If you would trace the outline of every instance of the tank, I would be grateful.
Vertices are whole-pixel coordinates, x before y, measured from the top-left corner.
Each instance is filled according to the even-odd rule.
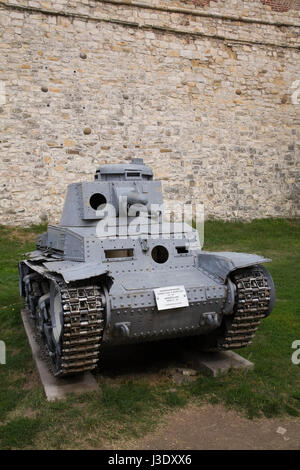
[[[272,260],[254,254],[202,251],[198,231],[189,225],[179,222],[171,222],[165,229],[161,181],[153,180],[153,171],[140,159],[134,159],[128,163],[104,165],[97,169],[93,181],[75,183],[68,186],[63,212],[59,225],[49,225],[47,231],[37,238],[35,251],[28,253],[25,260],[19,262],[19,281],[20,295],[24,296],[26,308],[45,350],[55,376],[78,374],[95,369],[101,362],[101,345],[115,345],[189,336],[194,337],[200,348],[207,351],[214,351],[238,349],[250,345],[261,321],[271,313],[275,298],[274,284],[268,270],[261,264]]]

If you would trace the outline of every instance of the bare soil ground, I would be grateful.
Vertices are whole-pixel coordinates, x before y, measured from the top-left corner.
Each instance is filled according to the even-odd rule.
[[[258,419],[250,420],[235,411],[228,411],[221,405],[213,405],[207,404],[199,408],[192,404],[182,409],[167,415],[162,424],[156,431],[138,440],[122,441],[114,443],[113,448],[118,449],[181,450],[270,450],[300,450],[300,419],[288,417],[269,419]]]

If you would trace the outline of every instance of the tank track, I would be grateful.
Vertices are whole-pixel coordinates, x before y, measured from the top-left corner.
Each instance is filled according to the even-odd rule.
[[[67,284],[62,280],[49,275],[45,277],[36,271],[34,276],[26,293],[25,303],[30,319],[34,322],[37,334],[37,339],[43,350],[43,354],[54,376],[65,376],[93,370],[98,366],[100,348],[103,336],[105,320],[105,298],[101,286],[85,284],[81,282]],[[39,302],[46,290],[50,299],[49,282],[54,284],[56,289],[60,294],[62,314],[62,330],[59,343],[55,343],[52,336],[50,305],[44,304],[41,311]],[[47,289],[43,288],[43,284],[47,284]]]
[[[60,288],[63,316],[63,328],[61,342],[61,361],[60,368],[54,375],[64,376],[92,370],[97,367],[99,360],[99,351],[102,340],[104,327],[104,313],[103,296],[100,287],[95,285],[75,286],[68,286],[61,282],[57,284]]]
[[[262,268],[256,267],[246,268],[233,273],[232,280],[236,287],[236,304],[233,317],[229,321],[225,319],[225,335],[217,341],[220,350],[239,349],[250,345],[262,319],[268,315],[269,307],[271,299],[271,292],[272,288]]]

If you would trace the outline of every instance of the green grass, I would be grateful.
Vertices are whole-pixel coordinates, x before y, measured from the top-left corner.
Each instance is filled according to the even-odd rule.
[[[300,260],[300,221],[270,220],[256,220],[251,223],[208,221],[205,226],[205,249],[215,251],[239,251],[261,254],[274,260],[268,266],[274,279],[277,297],[275,308],[271,316],[261,324],[252,346],[238,352],[255,363],[253,371],[234,371],[216,379],[199,376],[195,382],[175,386],[167,376],[154,381],[136,374],[131,381],[121,376],[113,380],[98,376],[99,391],[84,395],[70,396],[64,401],[48,403],[38,380],[20,315],[23,302],[18,293],[17,261],[22,258],[24,252],[33,250],[35,236],[44,230],[43,226],[31,227],[27,229],[0,227],[0,339],[5,341],[7,349],[7,365],[0,365],[0,449],[35,448],[55,449],[101,447],[103,441],[113,441],[125,436],[135,438],[153,430],[163,413],[182,407],[190,401],[201,404],[205,401],[224,404],[228,407],[243,411],[248,417],[285,415],[300,416],[300,366],[291,364],[292,341],[300,338],[300,304],[299,300],[300,282],[299,270]]]

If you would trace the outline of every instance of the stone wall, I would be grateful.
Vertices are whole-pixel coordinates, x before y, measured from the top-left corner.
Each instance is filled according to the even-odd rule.
[[[239,0],[151,0],[140,2],[85,0],[38,1],[8,0],[0,3],[0,223],[25,225],[43,220],[57,221],[62,208],[67,183],[92,179],[95,168],[101,164],[141,157],[154,169],[156,177],[162,179],[165,197],[204,202],[206,217],[251,219],[258,217],[298,217],[300,213],[299,201],[300,43],[299,1]]]

